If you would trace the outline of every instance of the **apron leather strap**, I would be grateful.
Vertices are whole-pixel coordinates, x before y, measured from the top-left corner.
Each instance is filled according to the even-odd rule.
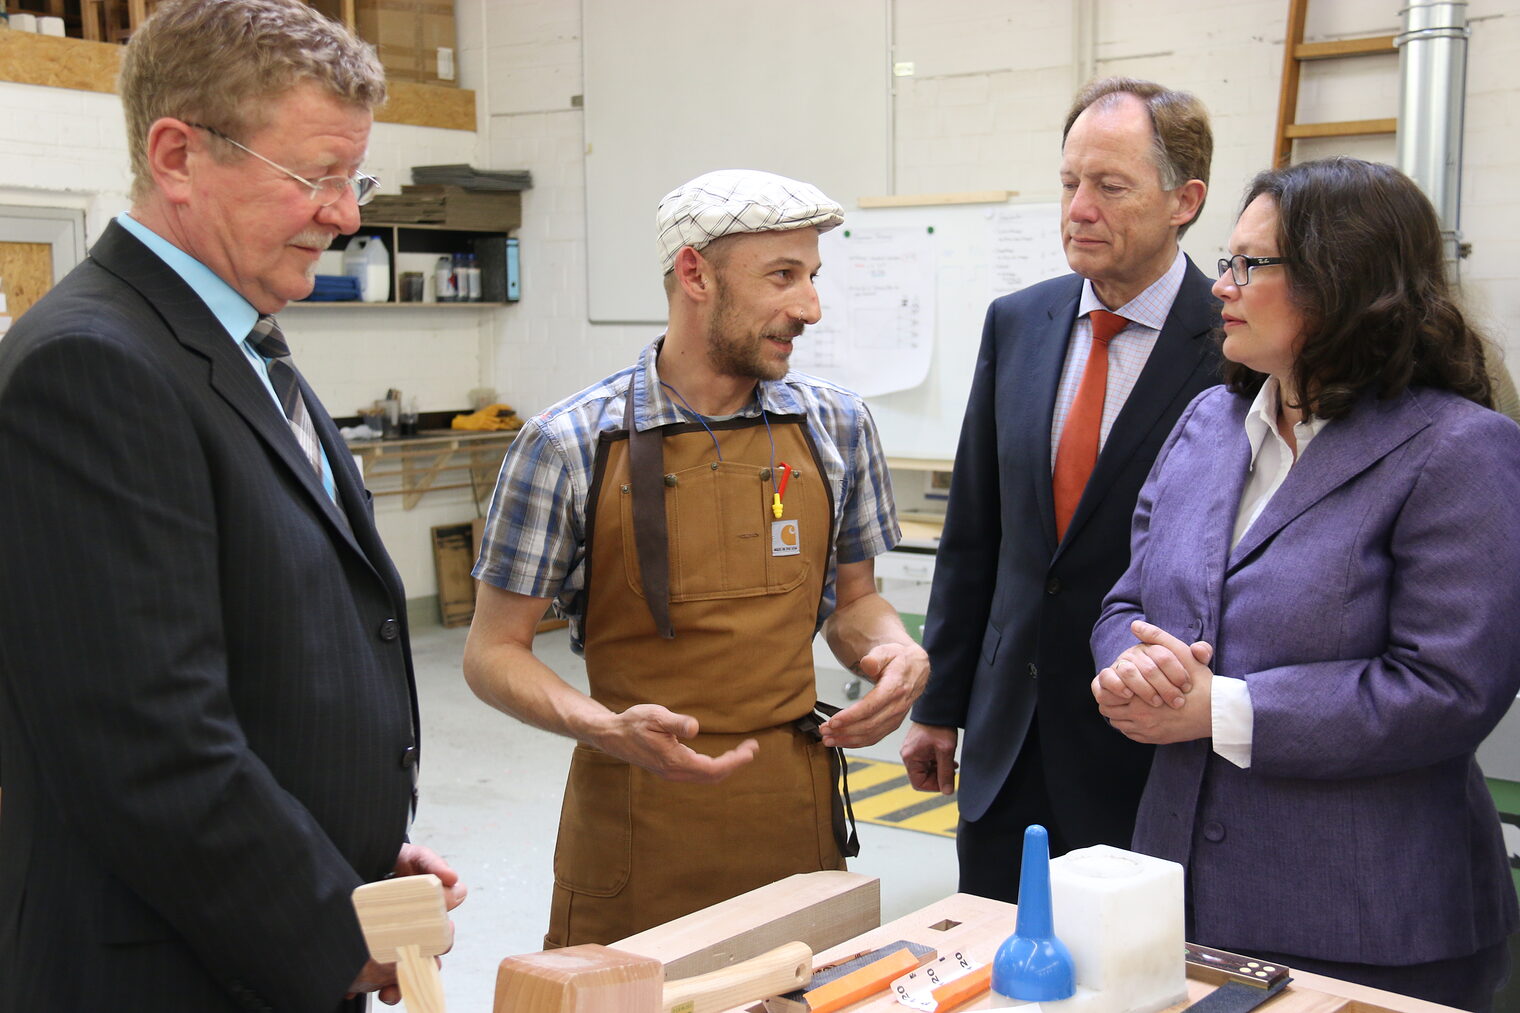
[[[832,821],[834,838],[843,858],[852,858],[858,856],[860,849],[856,822],[849,794],[843,751],[841,747],[831,747],[827,751],[829,761],[832,792]],[[813,741],[821,741],[820,725],[840,711],[840,707],[816,700],[815,712],[793,721],[793,727]]]
[[[630,377],[626,398],[624,419],[628,434],[631,506],[636,550],[640,568],[642,589],[657,631],[663,639],[673,639],[675,635],[670,619],[669,598],[669,549],[664,487],[663,454],[663,438],[660,429],[640,433],[635,423],[634,402],[635,375]]]

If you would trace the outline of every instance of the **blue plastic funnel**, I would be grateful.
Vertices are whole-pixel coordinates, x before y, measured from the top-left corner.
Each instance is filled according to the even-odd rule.
[[[993,991],[1008,998],[1027,1001],[1052,1001],[1071,997],[1075,991],[1075,977],[1072,959],[1067,947],[1054,935],[1049,870],[1048,834],[1044,826],[1032,825],[1026,828],[1021,871],[1016,931],[1001,944],[994,958],[991,983]]]

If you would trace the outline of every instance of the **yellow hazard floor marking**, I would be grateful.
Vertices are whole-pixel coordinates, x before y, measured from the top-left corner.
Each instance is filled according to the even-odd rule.
[[[859,822],[911,830],[946,837],[955,837],[958,821],[958,806],[955,797],[917,791],[910,785],[905,769],[900,762],[876,760],[850,755],[847,759],[847,778],[854,814]]]

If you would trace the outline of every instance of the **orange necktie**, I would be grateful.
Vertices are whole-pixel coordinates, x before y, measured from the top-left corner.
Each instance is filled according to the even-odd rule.
[[[1096,463],[1107,381],[1109,341],[1131,322],[1119,315],[1105,310],[1092,310],[1089,315],[1092,337],[1087,362],[1077,391],[1068,411],[1058,448],[1053,475],[1054,501],[1058,542],[1063,539],[1083,490]]]

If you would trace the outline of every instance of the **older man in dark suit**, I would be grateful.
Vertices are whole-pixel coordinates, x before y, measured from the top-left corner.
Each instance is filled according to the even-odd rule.
[[[5,795],[0,844],[0,1010],[338,1010],[348,994],[394,986],[394,969],[371,964],[349,900],[354,886],[397,872],[437,872],[457,904],[464,889],[441,858],[405,841],[417,766],[418,726],[401,584],[375,529],[360,476],[317,398],[294,369],[272,313],[310,292],[315,259],[337,235],[354,231],[374,181],[358,172],[385,81],[376,60],[359,41],[296,0],[206,0],[167,4],[131,39],[121,77],[135,180],[132,211],[109,225],[88,258],[14,326],[0,354],[0,761]]]
[[[1177,241],[1204,205],[1212,143],[1206,113],[1194,97],[1142,81],[1110,77],[1090,85],[1078,96],[1066,121],[1061,164],[1063,243],[1073,274],[997,299],[989,309],[960,440],[925,632],[933,672],[901,751],[911,778],[920,790],[954,791],[958,729],[963,727],[958,842],[962,891],[1016,900],[1023,831],[1032,822],[1048,827],[1053,854],[1101,842],[1127,848],[1153,751],[1110,730],[1094,712],[1089,685],[1095,671],[1087,641],[1104,595],[1125,569],[1135,499],[1160,446],[1191,397],[1218,380],[1211,332],[1219,320],[1207,279],[1181,251]]]

